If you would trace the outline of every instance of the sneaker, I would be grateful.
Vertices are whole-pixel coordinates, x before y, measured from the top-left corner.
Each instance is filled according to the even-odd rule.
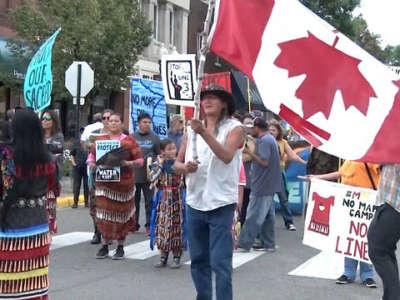
[[[267,252],[272,252],[270,253],[276,252],[276,250],[280,247],[278,245],[274,245],[276,246],[265,248],[266,253]]]
[[[156,268],[162,268],[166,266],[167,265],[168,257],[169,256],[162,256],[161,258],[160,256],[160,261],[153,266]]]
[[[237,247],[235,251],[236,252],[242,253],[246,253],[250,252],[250,249],[246,249],[241,247]]]
[[[265,249],[264,245],[263,245],[260,243],[254,243],[252,247],[255,251],[265,251]]]
[[[369,288],[377,288],[377,284],[376,283],[372,278],[367,278],[364,282],[363,280],[363,285],[364,285]]]
[[[74,203],[74,204],[70,207],[74,209],[78,208],[78,204]]]
[[[287,226],[287,230],[292,231],[296,231],[296,228],[294,224],[290,224]]]
[[[123,246],[119,245],[116,250],[113,256],[112,257],[113,260],[123,260],[124,258],[124,250]]]
[[[170,266],[171,269],[177,269],[181,267],[180,258],[181,257],[174,257],[173,260],[172,264]]]
[[[107,245],[103,245],[97,253],[96,255],[96,259],[103,259],[108,257],[108,253],[109,253],[108,247]]]
[[[353,282],[354,281],[350,279],[345,275],[340,276],[336,281],[336,284],[348,284]]]
[[[253,245],[253,249],[256,251],[260,251],[271,252],[271,253],[276,252],[276,248],[277,250],[278,248],[277,244],[275,247],[271,247],[257,246]]]
[[[252,248],[256,249],[259,248],[263,248],[263,243],[261,241],[257,240],[257,241],[253,243]]]
[[[94,244],[100,244],[101,242],[101,234],[99,233],[95,233],[92,238],[91,242],[89,243]]]

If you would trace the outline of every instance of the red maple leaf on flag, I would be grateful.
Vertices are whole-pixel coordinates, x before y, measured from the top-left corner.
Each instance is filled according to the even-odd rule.
[[[374,163],[378,163],[387,162],[389,163],[394,161],[399,162],[400,160],[400,139],[393,137],[399,132],[400,124],[400,80],[393,81],[393,83],[398,88],[398,92],[395,96],[392,108],[382,124],[379,131],[376,136],[373,143],[367,153],[362,157],[362,161],[366,161]],[[392,156],[389,159],[388,153]]]
[[[375,91],[363,75],[359,71],[358,66],[361,61],[358,59],[348,55],[335,48],[338,38],[337,38],[332,46],[320,40],[308,31],[308,37],[302,38],[280,43],[281,53],[275,61],[274,64],[289,71],[289,77],[305,74],[306,78],[296,92],[295,96],[303,101],[303,117],[306,119],[318,112],[322,112],[328,120],[334,99],[335,94],[339,89],[342,94],[344,104],[346,111],[352,104],[362,113],[366,115],[369,104],[369,98],[376,97]]]

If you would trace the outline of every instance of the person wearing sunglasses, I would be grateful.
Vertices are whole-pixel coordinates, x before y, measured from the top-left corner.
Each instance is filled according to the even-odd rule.
[[[101,113],[97,113],[93,115],[94,123],[87,125],[84,130],[82,134],[80,140],[83,145],[83,149],[88,151],[94,143],[95,139],[103,135],[108,134],[109,130],[109,120],[110,116],[114,113],[112,109],[106,109]],[[101,244],[101,234],[98,229],[96,223],[96,200],[95,196],[94,175],[92,171],[87,168],[88,179],[89,195],[89,209],[90,215],[92,219],[94,228],[94,234],[90,243],[93,244]],[[93,139],[91,138],[96,137]]]
[[[41,117],[41,122],[43,130],[44,140],[46,145],[48,149],[52,155],[57,167],[57,182],[59,182],[52,187],[54,188],[49,189],[46,195],[46,206],[48,214],[49,219],[50,233],[53,234],[57,233],[56,214],[57,198],[60,194],[61,190],[61,186],[59,183],[61,179],[63,172],[63,161],[64,141],[64,137],[60,129],[59,120],[57,115],[54,110],[47,109],[42,112]]]
[[[125,239],[129,232],[135,229],[135,204],[134,200],[135,178],[134,168],[140,168],[143,164],[143,160],[140,147],[132,136],[123,134],[123,126],[121,114],[116,113],[112,113],[109,120],[110,129],[107,135],[99,137],[97,141],[119,141],[120,146],[119,149],[125,151],[124,158],[120,158],[117,164],[120,168],[120,177],[118,181],[114,180],[96,180],[96,224],[102,236],[102,246],[98,251],[96,255],[96,259],[103,259],[109,257],[109,245],[111,241],[118,241],[118,246],[112,257],[113,260],[119,260],[124,259],[124,245]],[[88,158],[88,164],[91,170],[95,171],[102,163],[101,160],[96,160],[96,145],[91,148]]]
[[[110,109],[106,109],[101,113],[97,113],[93,115],[93,123],[89,124],[85,127],[80,139],[82,143],[87,143],[87,148],[90,148],[90,145],[88,145],[90,137],[93,134],[102,134],[100,133],[106,134],[108,131],[108,121],[110,117],[110,116],[113,112],[114,111]]]

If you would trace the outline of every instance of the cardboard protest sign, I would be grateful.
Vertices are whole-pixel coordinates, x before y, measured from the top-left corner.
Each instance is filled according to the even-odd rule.
[[[310,188],[307,213],[305,223],[303,243],[317,249],[330,251],[341,255],[369,263],[367,234],[369,226],[376,210],[375,202],[376,196],[376,191],[368,189],[356,187],[315,179],[313,179]]]
[[[194,107],[194,100],[195,92],[197,87],[196,70],[195,55],[163,55],[161,63],[161,72],[163,85],[165,93],[165,100],[167,104],[169,104]]]
[[[95,178],[97,182],[120,182],[120,166],[113,167],[107,166],[103,166],[99,165],[101,166],[97,166]],[[95,142],[96,148],[96,162],[100,160],[104,155],[114,149],[120,148],[120,140],[99,140]]]
[[[51,37],[46,40],[33,57],[28,67],[25,78],[24,85],[24,93],[25,105],[34,109],[35,112],[39,112],[51,104],[51,94],[53,81],[51,68],[52,50],[55,40],[61,29],[60,27]]]
[[[167,138],[167,111],[162,83],[158,81],[147,80],[138,78],[132,78],[131,83],[130,117],[129,127],[130,131],[136,132],[138,129],[138,117],[143,111],[149,114],[152,120],[152,131],[162,139]]]
[[[202,88],[203,88],[212,83],[217,84],[225,88],[227,91],[232,92],[231,83],[231,73],[229,72],[220,72],[218,73],[210,73],[212,74],[205,73],[202,82]],[[185,107],[185,119],[191,119],[194,115],[194,107]]]

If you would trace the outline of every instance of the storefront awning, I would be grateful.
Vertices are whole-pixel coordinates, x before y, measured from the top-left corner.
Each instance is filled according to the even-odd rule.
[[[243,110],[249,110],[249,93],[250,95],[250,104],[251,110],[256,110],[267,111],[264,105],[258,90],[255,84],[251,80],[248,86],[248,80],[246,75],[239,71],[231,70],[231,80],[232,92],[235,98],[236,102],[236,109]]]

